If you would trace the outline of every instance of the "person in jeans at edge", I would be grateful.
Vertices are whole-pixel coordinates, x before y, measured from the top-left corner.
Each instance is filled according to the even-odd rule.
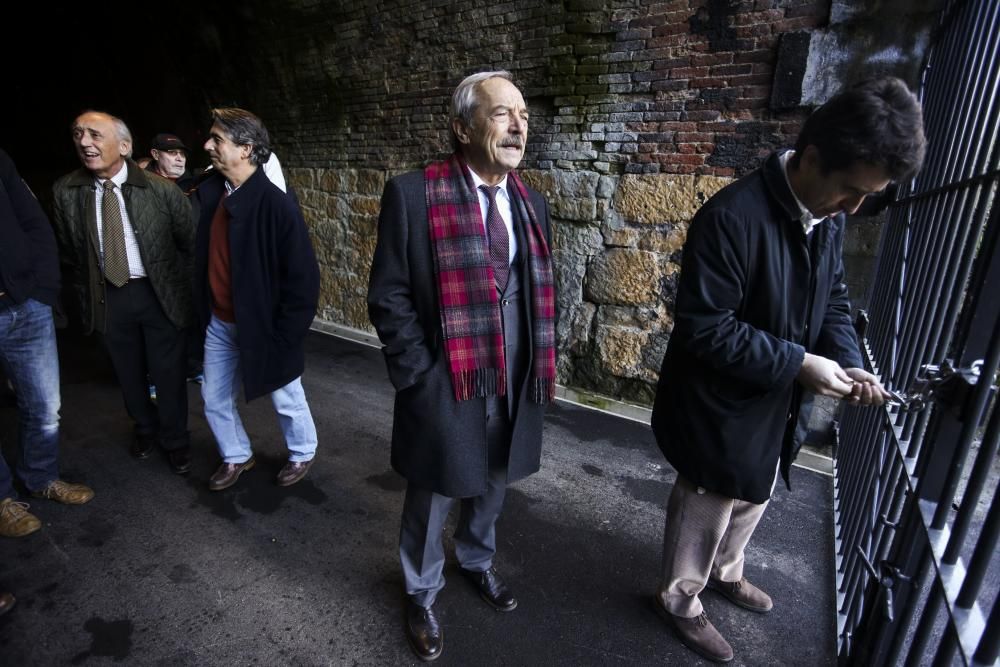
[[[58,300],[60,281],[57,249],[52,227],[37,200],[19,175],[11,158],[0,149],[0,362],[14,389],[19,414],[17,475],[31,496],[76,505],[90,501],[95,493],[85,485],[68,483],[60,479],[58,463],[60,394],[58,356],[52,307]],[[0,536],[21,537],[41,529],[41,521],[28,511],[28,504],[17,500],[12,473],[4,458],[0,454]],[[14,598],[8,593],[0,593],[0,615],[14,606]]]

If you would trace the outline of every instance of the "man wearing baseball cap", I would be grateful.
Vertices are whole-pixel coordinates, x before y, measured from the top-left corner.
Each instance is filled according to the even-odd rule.
[[[188,149],[177,135],[169,133],[159,133],[152,139],[150,152],[152,160],[145,169],[173,181],[187,194],[194,185],[194,178],[191,171],[187,169],[187,159]]]

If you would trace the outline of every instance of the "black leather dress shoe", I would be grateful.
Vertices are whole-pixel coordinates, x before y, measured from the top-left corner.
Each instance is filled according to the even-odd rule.
[[[479,573],[461,568],[462,572],[478,589],[483,600],[484,600],[498,611],[507,612],[514,610],[517,606],[517,601],[502,578],[493,566],[487,570]]]
[[[191,467],[190,447],[183,447],[178,449],[170,450],[167,453],[168,460],[172,471],[177,474],[185,474],[189,472]]]
[[[131,447],[130,452],[132,456],[138,459],[145,459],[149,457],[153,450],[156,444],[156,437],[153,435],[136,435]]]
[[[432,607],[422,607],[411,599],[407,599],[405,613],[407,640],[417,657],[426,662],[435,660],[443,653],[443,631]]]

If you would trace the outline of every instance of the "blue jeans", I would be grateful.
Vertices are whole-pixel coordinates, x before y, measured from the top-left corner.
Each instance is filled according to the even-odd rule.
[[[17,474],[29,491],[40,490],[58,478],[58,450],[60,395],[58,355],[51,307],[30,299],[20,305],[0,305],[0,360],[16,394],[19,414],[19,426]],[[15,496],[10,468],[0,455],[0,499]]]
[[[204,380],[202,388],[206,419],[216,439],[224,463],[243,463],[252,456],[251,445],[237,410],[237,403],[242,383],[242,376],[236,325],[219,320],[213,316],[207,328],[204,353]],[[300,462],[312,460],[317,447],[317,433],[301,382],[301,377],[270,393],[290,455],[289,461]]]

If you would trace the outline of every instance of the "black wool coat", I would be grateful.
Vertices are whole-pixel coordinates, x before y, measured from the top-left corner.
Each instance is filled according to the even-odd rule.
[[[229,241],[232,296],[238,334],[245,395],[248,401],[268,394],[301,376],[304,370],[304,340],[315,316],[319,293],[319,269],[306,224],[296,203],[272,183],[259,167],[223,204],[230,216]],[[211,318],[211,298],[208,276],[209,239],[212,220],[225,188],[224,176],[216,172],[204,179],[195,191],[200,211],[196,240],[195,267],[195,299],[202,334]]]
[[[858,344],[852,324],[841,256],[845,221],[843,213],[818,224],[807,237],[799,220],[799,212],[777,154],[772,154],[763,167],[718,192],[698,211],[687,232],[676,303],[675,322],[660,374],[651,424],[661,451],[680,475],[697,485],[729,497],[761,504],[768,499],[779,459],[784,480],[804,438],[812,400],[795,381],[806,351],[833,359],[843,367],[862,367]]]
[[[390,380],[396,389],[392,437],[391,466],[411,483],[450,497],[481,496],[486,490],[488,470],[488,449],[486,433],[486,399],[455,400],[443,340],[436,279],[434,275],[423,171],[416,171],[394,178],[386,184],[382,198],[377,242],[370,274],[368,297],[369,316],[380,337]],[[527,388],[530,371],[524,376],[515,414],[506,478],[510,483],[538,471],[540,463],[544,406],[530,401]],[[549,210],[543,196],[529,188],[529,199],[551,248]],[[519,221],[515,206],[515,225],[519,240],[519,253],[526,253],[525,221]],[[520,264],[526,290],[531,283],[527,259]],[[530,297],[523,300],[530,333]]]

